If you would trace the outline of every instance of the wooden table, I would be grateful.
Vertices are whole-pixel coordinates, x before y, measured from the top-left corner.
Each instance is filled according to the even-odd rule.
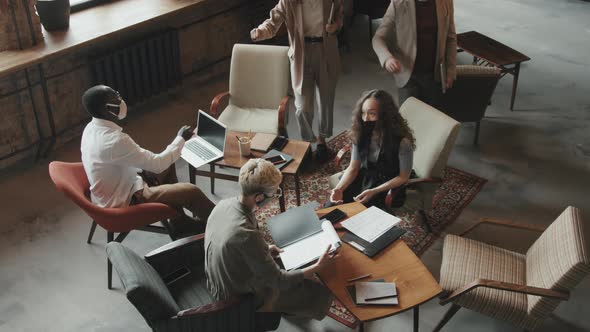
[[[196,170],[189,162],[189,178],[191,183],[195,184],[195,177],[198,175],[210,177],[211,185],[211,193],[214,193],[214,182],[216,178],[232,181],[238,181],[238,176],[220,173],[216,173],[215,166],[225,167],[235,169],[240,169],[250,158],[259,158],[266,153],[252,150],[251,156],[245,157],[240,155],[236,136],[247,136],[248,133],[229,130],[227,132],[224,154],[224,158],[213,162],[209,163],[210,171]],[[289,139],[288,142],[281,151],[284,153],[292,156],[293,160],[280,170],[283,175],[283,181],[280,188],[285,192],[283,188],[285,176],[293,176],[295,181],[295,188],[297,205],[301,205],[300,194],[300,185],[299,172],[302,161],[310,147],[310,142]],[[285,209],[285,199],[283,194],[279,199],[280,208],[284,213]]]
[[[513,82],[511,99],[510,104],[510,110],[513,110],[521,63],[530,60],[529,57],[493,39],[475,31],[470,31],[463,33],[457,34],[457,45],[460,51],[465,51],[473,55],[473,64],[487,65],[491,65],[501,68],[503,77],[507,73],[513,75]]]
[[[402,240],[398,240],[372,259],[345,243],[340,249],[338,257],[331,267],[320,274],[320,278],[335,296],[361,323],[360,331],[364,331],[364,323],[391,316],[410,309],[414,309],[414,331],[417,332],[419,328],[419,305],[437,297],[443,290],[430,272],[412,250]],[[395,282],[399,296],[399,305],[393,306],[356,306],[346,290],[347,280],[368,273],[372,276],[361,281],[368,281],[376,279],[384,279],[388,282]],[[367,208],[360,203],[352,203],[337,206],[349,216],[356,214]],[[317,211],[320,216],[337,207],[333,207]],[[339,231],[339,235],[343,235],[343,231]]]

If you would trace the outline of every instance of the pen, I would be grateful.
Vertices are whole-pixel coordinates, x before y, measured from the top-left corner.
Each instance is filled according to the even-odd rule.
[[[363,275],[353,278],[347,280],[347,282],[351,282],[366,278],[370,277],[372,275],[370,274],[367,274]]]
[[[384,299],[393,298],[397,297],[397,294],[393,295],[391,295],[375,297],[371,298],[367,298],[363,301],[372,301]]]
[[[241,142],[240,138],[236,135],[236,139],[237,139],[240,144]]]

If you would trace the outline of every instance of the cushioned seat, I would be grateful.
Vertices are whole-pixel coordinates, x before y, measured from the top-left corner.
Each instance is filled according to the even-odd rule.
[[[278,113],[276,109],[268,109],[249,107],[239,107],[230,103],[224,110],[219,117],[219,121],[229,126],[231,130],[245,132],[249,132],[247,131],[266,133],[278,135],[279,134]]]
[[[191,274],[186,277],[184,277],[168,286],[170,292],[181,310],[183,310],[201,306],[213,303],[215,300],[208,291],[206,283],[206,276],[203,270],[199,271],[191,271]]]
[[[453,303],[451,308],[433,331],[438,332],[462,306],[489,316],[509,322],[520,328],[531,331],[538,327],[555,309],[563,301],[569,299],[569,293],[590,271],[590,257],[582,228],[583,224],[580,211],[573,207],[568,207],[560,215],[540,236],[524,255],[472,240],[452,235],[445,236],[440,281],[441,287],[447,292],[440,304]],[[463,233],[464,234],[481,224],[488,223],[513,228],[540,231],[538,226],[520,225],[511,221],[504,221],[492,219],[483,219]]]
[[[488,279],[524,285],[526,281],[526,261],[524,255],[483,243],[453,235],[446,235],[444,242],[440,284],[444,291],[453,291],[477,279]],[[462,307],[486,314],[498,319],[514,321],[523,321],[527,314],[527,299],[525,294],[487,288],[480,288],[466,294],[458,299],[456,303]]]
[[[204,234],[178,240],[148,253],[144,259],[119,243],[112,242],[107,245],[107,254],[119,276],[127,297],[144,318],[153,331],[161,332],[176,331],[229,331],[242,332],[275,330],[280,322],[280,313],[258,313],[253,295],[236,296],[225,300],[215,300],[207,290],[204,268]],[[177,272],[188,270],[188,274]]]
[[[289,47],[252,44],[235,44],[232,51],[229,84],[229,91],[218,94],[211,103],[210,114],[217,118],[231,130],[246,132],[250,131],[274,134],[286,135],[287,107],[289,98],[288,93],[290,85],[290,78],[289,60],[287,53]],[[227,105],[224,109],[220,108],[220,100],[229,94],[229,100]]]

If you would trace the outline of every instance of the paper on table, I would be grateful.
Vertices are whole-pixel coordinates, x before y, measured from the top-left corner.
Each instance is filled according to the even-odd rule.
[[[280,255],[281,260],[286,270],[292,270],[305,265],[319,258],[325,251],[329,244],[333,245],[329,252],[337,250],[341,245],[341,241],[332,225],[330,221],[324,220],[322,223],[322,232],[317,233],[302,240],[291,244],[281,249],[285,250]]]
[[[341,223],[342,226],[357,236],[368,242],[372,242],[401,221],[402,220],[378,208],[373,206],[357,214],[345,221]]]
[[[389,305],[393,305],[398,304],[398,298],[394,297],[377,300],[369,301],[365,301],[365,299],[370,298],[393,295],[397,295],[396,284],[389,282],[355,282],[356,296],[356,303],[361,304],[382,305],[384,304]]]

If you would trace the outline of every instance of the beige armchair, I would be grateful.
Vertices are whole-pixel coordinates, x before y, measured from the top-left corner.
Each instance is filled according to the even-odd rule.
[[[400,113],[407,121],[409,126],[412,130],[416,141],[416,149],[414,153],[413,168],[418,178],[410,179],[406,185],[407,191],[406,208],[411,210],[420,212],[428,228],[430,228],[424,211],[431,208],[434,193],[442,181],[443,173],[459,130],[459,123],[427,104],[415,98],[411,97],[406,100],[400,108]],[[386,199],[386,205],[390,206],[393,199],[398,192],[397,187],[390,190]],[[329,180],[331,188],[335,187],[343,173],[338,173],[331,176]],[[343,155],[350,147],[346,147],[337,154],[337,164]]]
[[[287,54],[288,47],[263,45],[235,44],[233,48],[231,62],[229,91],[218,94],[213,100],[210,109],[210,114],[228,126],[229,130],[260,132],[264,133],[286,135],[286,115],[289,98],[287,94],[290,82],[289,60]],[[220,111],[220,103],[225,96],[229,96],[228,106]]]
[[[560,302],[568,299],[570,291],[590,272],[590,259],[585,242],[580,211],[574,207],[569,207],[544,231],[538,227],[532,227],[504,221],[484,219],[464,232],[462,235],[485,222],[515,228],[542,231],[542,234],[524,255],[501,248],[453,235],[446,235],[444,242],[440,281],[441,286],[445,292],[440,304],[452,303],[452,306],[433,331],[438,332],[462,306],[500,320],[505,320],[526,331],[533,331],[553,312]]]

